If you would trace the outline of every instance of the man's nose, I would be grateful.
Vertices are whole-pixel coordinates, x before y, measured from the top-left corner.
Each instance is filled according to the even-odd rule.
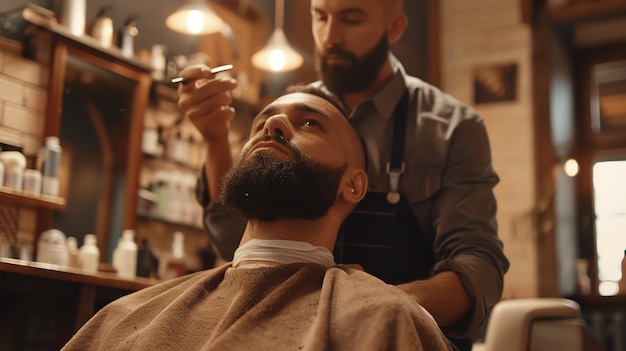
[[[284,139],[287,140],[291,140],[292,132],[287,119],[286,115],[275,115],[267,119],[264,126],[263,134]]]
[[[327,47],[337,46],[342,44],[342,35],[340,26],[338,22],[333,18],[329,18],[323,29],[323,33],[322,36],[323,40],[323,44]]]

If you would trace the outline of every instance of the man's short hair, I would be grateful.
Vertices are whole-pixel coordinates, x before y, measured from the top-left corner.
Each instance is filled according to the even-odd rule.
[[[331,103],[331,104],[337,108],[347,120],[350,120],[349,116],[350,114],[339,98],[331,93],[325,90],[310,84],[296,84],[286,87],[284,94],[299,93],[305,93],[315,95],[324,99]],[[364,157],[364,168],[367,172],[368,166],[368,157],[366,145],[361,135],[357,131],[357,135],[361,143],[363,149]]]
[[[318,87],[308,84],[296,84],[288,86],[285,90],[285,94],[296,93],[306,93],[318,96],[326,100],[332,104],[343,114],[345,118],[349,119],[349,112],[340,100],[334,95]]]

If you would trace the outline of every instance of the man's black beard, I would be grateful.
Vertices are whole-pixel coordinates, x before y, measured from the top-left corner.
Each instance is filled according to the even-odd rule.
[[[386,32],[381,38],[377,45],[368,53],[359,59],[355,54],[345,51],[341,47],[337,46],[332,47],[325,53],[318,52],[318,69],[321,73],[322,80],[328,89],[334,93],[340,96],[361,91],[371,86],[376,79],[381,68],[387,59],[389,54],[389,44]],[[341,65],[337,64],[329,65],[327,61],[327,55],[336,55],[348,61],[347,65]]]
[[[258,219],[266,221],[272,221],[282,218],[311,219],[319,218],[326,214],[335,200],[341,178],[346,169],[346,165],[335,168],[315,162],[303,154],[295,147],[281,138],[274,138],[267,136],[256,140],[251,145],[261,141],[273,140],[287,146],[293,153],[293,159],[285,160],[280,159],[268,152],[259,151],[255,153],[248,159],[239,162],[224,177],[219,200],[225,205],[238,210],[248,219]]]

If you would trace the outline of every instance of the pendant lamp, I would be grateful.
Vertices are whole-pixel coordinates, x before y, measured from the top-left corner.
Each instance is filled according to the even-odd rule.
[[[167,27],[175,31],[182,33],[195,35],[215,33],[220,32],[225,25],[222,19],[211,9],[207,3],[208,0],[188,0],[186,4],[178,9],[178,10],[166,18],[166,23]]]
[[[270,38],[264,48],[252,56],[252,62],[255,67],[262,70],[273,72],[281,72],[293,70],[299,68],[303,63],[303,57],[290,46],[283,30],[284,8],[284,0],[276,0],[275,5],[275,28]]]

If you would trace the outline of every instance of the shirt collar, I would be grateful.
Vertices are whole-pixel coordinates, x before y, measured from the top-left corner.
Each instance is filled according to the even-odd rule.
[[[391,118],[394,110],[396,106],[406,90],[406,84],[405,79],[406,73],[403,66],[394,55],[390,54],[391,63],[393,72],[393,75],[389,81],[379,90],[372,96],[371,100],[381,116],[385,118]]]

